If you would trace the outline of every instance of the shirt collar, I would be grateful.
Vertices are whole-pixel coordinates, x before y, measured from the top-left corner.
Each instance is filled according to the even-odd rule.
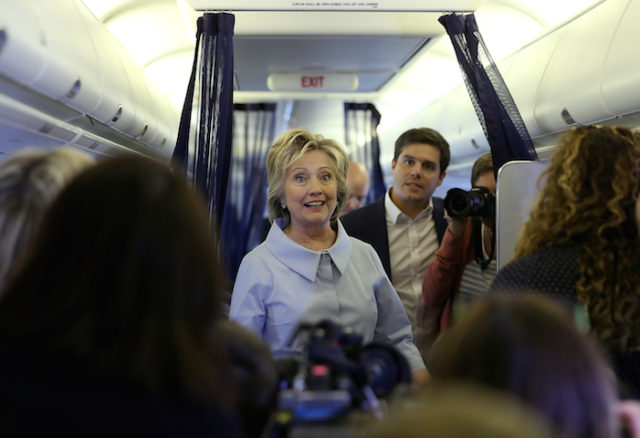
[[[342,275],[345,273],[350,260],[352,248],[350,239],[339,220],[338,222],[338,229],[336,241],[331,247],[326,250],[320,251],[313,251],[298,244],[289,238],[282,229],[286,224],[284,218],[277,218],[273,223],[265,241],[265,243],[270,252],[280,261],[291,269],[313,282],[315,280],[322,254],[328,253],[333,263]]]
[[[386,217],[387,221],[397,225],[399,219],[402,218],[409,219],[409,217],[399,209],[397,205],[392,201],[390,194],[392,189],[392,187],[388,189],[385,195],[385,207]],[[426,208],[419,213],[414,220],[418,219],[425,216],[431,216],[433,209],[433,200],[431,196],[428,204]]]

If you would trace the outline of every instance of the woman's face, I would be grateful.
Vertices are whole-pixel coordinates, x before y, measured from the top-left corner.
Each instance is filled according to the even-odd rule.
[[[326,153],[316,150],[312,150],[293,163],[287,170],[284,188],[284,196],[291,218],[291,225],[304,227],[311,226],[324,226],[329,227],[331,216],[336,208],[337,200],[337,183],[333,163]]]

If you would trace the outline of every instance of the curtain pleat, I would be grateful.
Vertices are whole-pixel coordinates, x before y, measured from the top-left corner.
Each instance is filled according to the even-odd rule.
[[[505,163],[512,160],[537,160],[537,155],[529,133],[510,93],[480,34],[474,15],[448,14],[440,17],[439,21],[445,28],[451,40],[471,99],[491,149],[495,173]]]
[[[385,195],[386,189],[382,171],[379,160],[380,156],[380,148],[377,130],[381,116],[373,104],[369,103],[360,103],[344,102],[345,122],[345,144],[350,159],[364,165],[369,172],[371,181],[369,193],[366,202],[367,204],[380,198]]]
[[[177,142],[172,159],[172,164],[175,169],[184,172],[186,178],[206,199],[212,225],[218,230],[222,222],[231,153],[233,91],[233,34],[235,18],[232,14],[222,13],[206,13],[197,20],[196,46],[190,79],[181,116]]]
[[[227,278],[234,280],[240,263],[245,254],[261,242],[265,223],[264,216],[266,206],[267,190],[266,156],[274,139],[276,103],[271,103],[234,104],[234,113],[233,146],[227,196],[222,223],[221,242],[227,270]]]

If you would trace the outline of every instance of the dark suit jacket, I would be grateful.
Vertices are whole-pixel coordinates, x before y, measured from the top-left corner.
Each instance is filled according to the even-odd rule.
[[[342,223],[348,235],[359,239],[373,246],[381,260],[386,273],[390,280],[393,281],[391,277],[389,246],[384,203],[385,198],[384,197],[372,203],[351,212],[341,217]],[[444,215],[443,198],[432,197],[434,209],[432,213],[438,238],[438,242],[440,243],[448,225]]]

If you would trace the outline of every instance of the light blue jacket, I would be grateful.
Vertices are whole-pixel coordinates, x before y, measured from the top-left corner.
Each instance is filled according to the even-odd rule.
[[[238,272],[231,301],[230,318],[261,335],[270,346],[275,357],[299,353],[301,347],[295,342],[290,344],[290,339],[299,321],[313,323],[327,318],[362,336],[365,344],[372,342],[395,346],[407,359],[412,372],[425,367],[420,355],[413,342],[410,324],[399,298],[385,272],[378,256],[371,246],[357,239],[349,237],[339,221],[336,241],[331,248],[321,251],[312,251],[292,241],[282,230],[282,219],[277,219],[273,224],[265,241],[244,257]]]

